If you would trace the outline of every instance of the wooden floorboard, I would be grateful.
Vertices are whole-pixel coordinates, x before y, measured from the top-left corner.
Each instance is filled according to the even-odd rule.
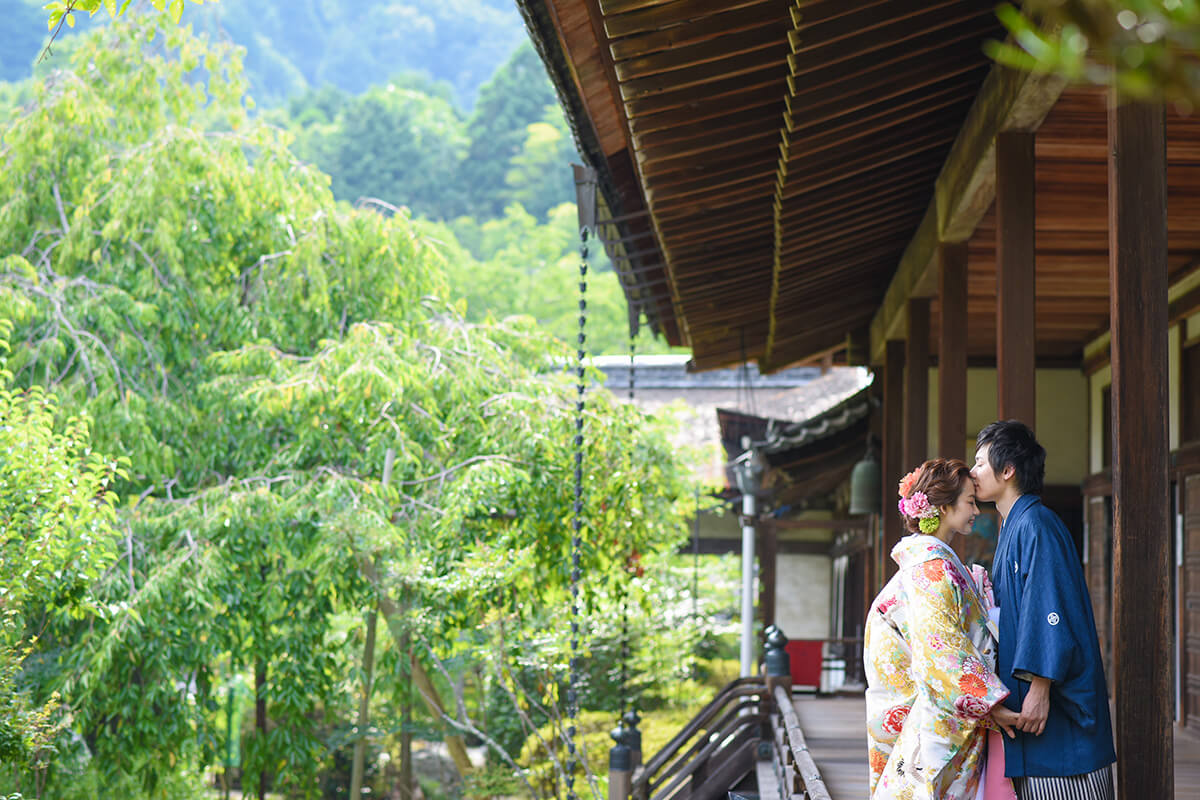
[[[1175,797],[1179,800],[1200,800],[1200,733],[1177,728],[1175,737],[1174,758],[1174,771]]]
[[[865,800],[868,796],[868,771],[866,758],[865,705],[862,697],[817,697],[810,695],[796,695],[794,703],[798,718],[811,753],[834,800]],[[1175,800],[1200,800],[1200,731],[1193,732],[1189,729],[1176,729],[1174,745]]]
[[[797,695],[794,703],[801,728],[812,756],[830,793],[833,800],[865,800],[868,796],[868,772],[866,756],[865,705],[862,698],[826,698],[809,695]]]

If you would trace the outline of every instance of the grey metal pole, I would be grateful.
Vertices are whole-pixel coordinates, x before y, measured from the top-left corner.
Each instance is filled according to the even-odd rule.
[[[753,492],[747,492],[743,494],[742,561],[742,587],[740,673],[742,677],[751,677],[754,673],[754,638],[753,634],[755,577],[754,572],[755,548],[755,529],[754,520],[756,513],[755,497]]]

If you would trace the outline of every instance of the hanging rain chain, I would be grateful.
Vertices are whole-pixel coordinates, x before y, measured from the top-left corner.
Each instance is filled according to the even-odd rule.
[[[585,389],[586,302],[589,229],[585,226],[580,229],[581,243],[579,273],[579,326],[577,356],[577,394],[575,427],[573,531],[571,546],[570,592],[571,596],[571,633],[567,708],[569,719],[567,734],[568,756],[566,774],[567,800],[577,800],[578,796],[574,788],[577,763],[576,740],[576,723],[578,712],[578,687],[579,683],[578,662],[579,638],[579,592],[583,498],[584,397]]]
[[[628,664],[630,656],[630,649],[628,625],[629,620],[628,609],[629,587],[622,585],[618,591],[621,613],[620,644],[619,652],[620,664],[619,684],[620,698],[620,711],[622,720],[631,703],[628,684],[629,676]],[[628,402],[632,409],[635,398],[635,357],[636,339],[631,326],[629,341]],[[635,567],[631,550],[627,567],[627,582],[632,583],[632,571]],[[631,435],[629,442],[631,461],[634,454],[635,446]]]

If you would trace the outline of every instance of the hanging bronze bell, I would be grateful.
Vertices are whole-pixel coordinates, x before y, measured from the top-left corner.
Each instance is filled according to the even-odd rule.
[[[853,468],[850,479],[850,493],[849,514],[862,514],[879,513],[881,509],[881,467],[873,446],[869,442],[867,451],[863,457]]]

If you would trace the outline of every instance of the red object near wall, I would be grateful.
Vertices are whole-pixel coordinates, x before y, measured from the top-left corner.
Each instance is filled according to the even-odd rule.
[[[811,687],[815,689],[820,687],[822,667],[823,640],[790,640],[786,645],[786,650],[789,656],[793,687]]]

